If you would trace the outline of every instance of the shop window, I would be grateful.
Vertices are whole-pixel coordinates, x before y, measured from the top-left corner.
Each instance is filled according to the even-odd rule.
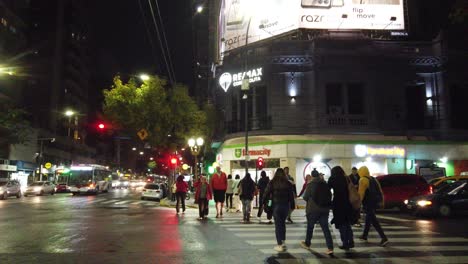
[[[326,100],[327,114],[334,115],[339,115],[343,114],[343,93],[342,84],[338,83],[328,83],[330,84],[326,84]]]
[[[348,114],[353,115],[360,115],[364,114],[365,98],[365,92],[364,85],[361,83],[352,83],[347,85],[347,92],[348,110]]]

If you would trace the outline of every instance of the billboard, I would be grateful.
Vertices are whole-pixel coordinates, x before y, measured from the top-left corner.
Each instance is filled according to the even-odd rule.
[[[222,0],[219,21],[219,45],[221,54],[245,45],[280,35],[299,28],[310,29],[351,30],[405,30],[403,0]]]

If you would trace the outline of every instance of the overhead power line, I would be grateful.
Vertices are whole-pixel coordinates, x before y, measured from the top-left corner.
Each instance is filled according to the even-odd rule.
[[[155,0],[156,6],[158,13],[160,24],[162,28],[162,33],[165,44],[166,50],[168,55],[169,65],[171,67],[172,75],[173,78],[176,83],[176,77],[175,72],[173,66],[172,59],[170,55],[170,52],[166,37],[165,30],[161,15],[159,5],[157,0]]]
[[[150,43],[151,48],[151,52],[153,56],[153,58],[158,67],[160,67],[160,64],[157,58],[156,53],[156,49],[151,33],[149,29],[144,11],[143,6],[141,2],[143,0],[138,0],[138,1],[140,12],[141,13],[145,28],[148,40]]]

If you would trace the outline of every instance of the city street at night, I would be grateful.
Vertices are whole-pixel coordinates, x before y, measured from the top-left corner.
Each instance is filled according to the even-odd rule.
[[[0,201],[0,232],[2,240],[0,244],[0,263],[224,263],[411,263],[468,263],[468,230],[466,217],[457,217],[446,219],[430,219],[418,220],[407,215],[394,212],[386,212],[379,215],[384,229],[391,242],[385,248],[378,246],[379,239],[375,231],[371,231],[368,243],[361,242],[357,238],[362,228],[353,227],[357,247],[346,253],[338,248],[338,242],[333,234],[335,245],[335,254],[331,258],[325,255],[325,244],[320,227],[315,233],[311,252],[301,248],[299,243],[305,237],[305,223],[304,210],[296,210],[293,217],[294,223],[287,225],[287,239],[288,253],[278,254],[273,250],[275,243],[274,225],[267,224],[264,217],[262,225],[255,220],[250,224],[241,224],[241,213],[226,213],[223,219],[216,219],[213,214],[214,208],[210,208],[211,212],[209,220],[203,221],[196,220],[199,212],[195,209],[189,209],[183,214],[177,215],[174,208],[159,207],[159,203],[154,201],[140,201],[138,192],[127,190],[115,190],[109,193],[96,196],[72,196],[68,194],[58,194],[51,196],[24,197],[20,199],[11,198],[6,201]]]

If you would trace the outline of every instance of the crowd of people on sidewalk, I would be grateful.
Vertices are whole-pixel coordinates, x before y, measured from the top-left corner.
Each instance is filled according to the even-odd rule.
[[[209,211],[208,202],[214,198],[216,213],[216,218],[222,218],[224,205],[226,202],[226,212],[243,212],[243,223],[249,223],[251,219],[252,202],[256,195],[259,199],[257,217],[261,222],[261,216],[265,211],[269,225],[274,220],[277,245],[273,248],[279,252],[287,252],[286,239],[286,222],[293,223],[291,215],[296,206],[296,198],[301,197],[305,200],[307,225],[305,236],[305,240],[300,243],[301,248],[312,250],[311,242],[316,224],[320,225],[327,248],[326,254],[331,255],[334,251],[334,245],[329,225],[334,225],[339,230],[341,243],[340,249],[347,251],[355,247],[352,225],[357,226],[362,212],[365,214],[365,223],[362,233],[358,238],[362,241],[367,241],[370,228],[372,225],[381,237],[380,246],[387,246],[388,240],[376,216],[376,210],[382,208],[384,204],[384,197],[379,183],[370,173],[368,167],[352,168],[352,174],[348,176],[339,165],[332,169],[327,183],[323,175],[314,168],[310,175],[306,175],[304,184],[298,196],[296,192],[296,187],[294,179],[289,173],[289,167],[277,168],[271,181],[265,171],[261,171],[261,176],[257,183],[252,178],[248,172],[241,181],[238,174],[233,180],[232,175],[227,175],[218,167],[209,182],[205,175],[201,175],[194,184],[195,190],[195,201],[199,208],[199,220],[207,219]],[[185,212],[185,194],[189,186],[179,177],[176,183],[177,213],[179,213],[179,203]],[[330,211],[332,211],[333,217],[329,222]]]

